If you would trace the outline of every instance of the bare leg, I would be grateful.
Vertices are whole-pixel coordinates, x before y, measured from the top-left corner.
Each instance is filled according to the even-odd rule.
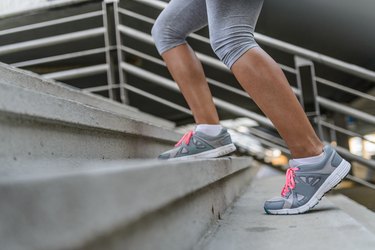
[[[202,65],[189,45],[183,44],[169,50],[162,54],[162,56],[167,65],[169,71],[174,79],[177,83],[184,97],[193,113],[196,124],[219,124],[219,119],[218,114],[212,99],[212,96],[205,77]]]
[[[299,158],[317,155],[321,153],[323,146],[313,129],[279,66],[261,48],[254,48],[248,51],[235,62],[231,69],[242,86],[252,97],[256,103],[261,109],[271,120],[288,146],[294,158]],[[202,66],[195,54],[187,44],[182,44],[161,54],[172,76],[179,86],[183,95],[192,111],[197,124],[219,124],[219,119],[215,106],[212,100],[212,96],[206,80]]]
[[[291,152],[294,158],[299,158],[319,155],[322,151],[323,145],[315,133],[302,108],[296,97],[290,87],[285,76],[280,68],[270,56],[260,48],[254,48],[249,50],[234,63],[231,69],[235,76],[242,86],[249,94],[260,108],[273,123],[281,136],[285,141]]]

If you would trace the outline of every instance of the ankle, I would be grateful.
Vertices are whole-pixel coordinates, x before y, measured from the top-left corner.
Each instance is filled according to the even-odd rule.
[[[292,157],[293,158],[300,158],[311,157],[320,155],[323,151],[323,145],[321,142],[310,145],[302,145],[291,147],[290,148],[289,146]]]

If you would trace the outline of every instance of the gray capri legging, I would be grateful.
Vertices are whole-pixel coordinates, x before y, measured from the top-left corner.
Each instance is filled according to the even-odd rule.
[[[253,35],[256,23],[262,7],[264,0],[172,0],[158,17],[152,29],[152,35],[159,53],[160,54],[179,45],[186,43],[186,38],[189,34],[202,28],[208,24],[211,46],[218,57],[230,69],[235,61],[241,57],[247,50],[258,46]]]

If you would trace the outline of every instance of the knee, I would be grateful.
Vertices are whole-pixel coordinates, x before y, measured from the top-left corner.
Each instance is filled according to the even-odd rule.
[[[160,54],[180,44],[184,43],[187,35],[180,31],[173,29],[173,21],[174,23],[173,17],[169,16],[169,15],[162,12],[157,19],[154,24],[151,30],[151,34],[154,40],[157,49]]]
[[[222,29],[222,32],[210,35],[210,40],[211,46],[213,50],[220,60],[230,69],[232,66],[245,52],[254,47],[260,46],[255,41],[253,32],[251,30],[244,28],[238,29],[233,29],[226,33],[224,29]]]

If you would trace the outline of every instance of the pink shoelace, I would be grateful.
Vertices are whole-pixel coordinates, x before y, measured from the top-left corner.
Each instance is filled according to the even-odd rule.
[[[284,198],[286,196],[289,191],[295,188],[295,171],[299,170],[299,168],[295,167],[297,168],[289,168],[286,173],[286,182],[282,190],[281,194]]]
[[[187,146],[189,143],[191,138],[194,134],[194,131],[192,130],[190,131],[189,131],[186,133],[184,135],[175,145],[175,147],[181,146],[180,145],[184,142]]]

